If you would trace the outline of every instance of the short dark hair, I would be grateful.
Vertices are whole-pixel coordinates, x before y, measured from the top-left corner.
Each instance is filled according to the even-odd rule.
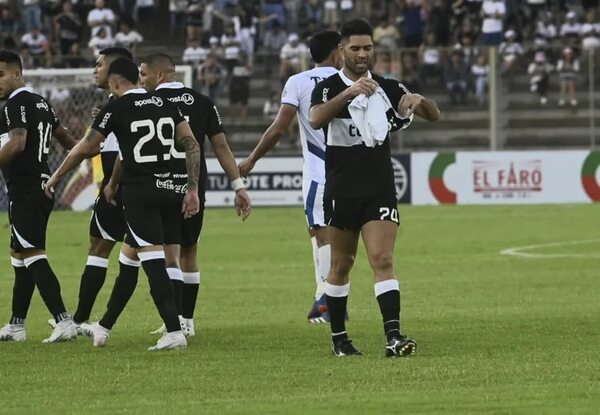
[[[341,35],[336,31],[327,30],[319,32],[312,36],[309,42],[310,53],[313,60],[317,63],[321,63],[330,55],[332,51],[336,49],[341,40]]]
[[[159,52],[157,53],[153,53],[145,57],[140,61],[148,65],[152,65],[156,64],[175,67],[175,64],[171,56],[166,53]]]
[[[132,83],[137,84],[139,77],[139,72],[138,68],[135,63],[131,60],[124,58],[118,58],[112,62],[108,70],[108,76],[115,75],[121,76]]]
[[[354,19],[347,22],[342,26],[341,31],[341,38],[348,38],[353,35],[366,35],[373,36],[373,29],[371,25],[367,21],[363,19]]]
[[[131,60],[133,60],[133,56],[131,52],[125,48],[121,47],[109,47],[99,51],[99,54],[102,55],[119,58],[125,58]]]
[[[0,50],[0,62],[4,62],[8,64],[12,64],[18,66],[19,70],[23,70],[22,62],[20,56],[16,53],[12,51],[6,50]]]

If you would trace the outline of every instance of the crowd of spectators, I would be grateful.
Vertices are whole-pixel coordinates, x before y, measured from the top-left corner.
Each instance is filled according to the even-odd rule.
[[[427,88],[446,88],[452,103],[463,104],[472,96],[478,104],[485,105],[489,71],[487,47],[494,46],[498,51],[499,70],[509,84],[518,76],[530,74],[531,91],[539,95],[540,103],[545,104],[552,74],[558,74],[561,96],[559,104],[577,105],[575,90],[581,61],[586,58],[585,50],[600,47],[599,0],[259,0],[168,0],[169,18],[160,19],[156,12],[162,2],[157,0],[0,0],[0,40],[4,48],[15,49],[21,53],[26,67],[68,67],[91,63],[101,48],[118,45],[134,49],[145,41],[143,34],[152,34],[157,25],[168,26],[165,38],[152,38],[146,45],[157,43],[183,49],[181,60],[194,66],[195,83],[216,101],[227,85],[235,113],[245,117],[251,77],[258,70],[278,81],[274,83],[279,90],[288,77],[310,66],[307,42],[311,35],[322,29],[337,29],[350,18],[363,17],[372,22],[377,55],[375,71],[401,79],[411,90],[420,91]],[[147,28],[140,34],[135,26]],[[263,64],[256,65],[258,55]]]

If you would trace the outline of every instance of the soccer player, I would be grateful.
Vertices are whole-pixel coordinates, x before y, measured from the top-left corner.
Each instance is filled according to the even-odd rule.
[[[400,333],[400,292],[394,269],[394,245],[399,221],[390,151],[389,130],[409,126],[413,113],[431,122],[440,118],[436,103],[417,94],[410,94],[403,85],[392,79],[386,79],[370,72],[374,54],[371,26],[365,20],[355,19],[344,24],[341,31],[342,39],[340,46],[345,65],[337,74],[319,83],[313,91],[309,121],[312,128],[325,128],[326,143],[325,220],[328,226],[331,249],[331,266],[326,285],[326,297],[332,333],[332,348],[335,355],[340,356],[363,354],[352,345],[346,332],[344,316],[350,287],[349,276],[356,255],[359,236],[363,239],[369,262],[374,274],[375,284],[374,289],[383,319],[384,331],[387,337],[386,356],[401,356],[415,353],[416,343]],[[350,113],[349,106],[356,97],[373,99],[373,105],[381,110],[374,115],[372,110],[362,113],[370,118],[364,124],[369,127],[360,132]],[[383,132],[372,132],[373,125],[383,117]],[[357,113],[357,120],[365,120]]]
[[[252,171],[256,162],[271,150],[288,129],[297,113],[298,117],[303,156],[303,194],[305,213],[312,245],[316,284],[316,291],[313,305],[307,316],[308,321],[312,323],[325,323],[329,321],[325,299],[325,284],[330,266],[330,248],[325,225],[323,206],[323,200],[325,177],[325,143],[323,131],[311,128],[308,120],[312,90],[319,82],[337,73],[342,64],[342,59],[338,48],[341,38],[339,33],[334,31],[324,31],[316,34],[310,40],[309,47],[312,58],[316,64],[315,68],[291,76],[284,87],[281,100],[282,104],[276,118],[263,135],[251,154],[239,164],[240,174],[245,177]]]
[[[234,203],[237,213],[246,219],[251,211],[251,201],[240,178],[235,159],[228,145],[218,110],[210,98],[195,91],[174,80],[175,74],[175,66],[172,59],[168,54],[156,53],[143,58],[140,68],[140,79],[143,87],[149,91],[154,91],[156,95],[177,105],[185,118],[189,123],[194,135],[203,151],[205,137],[208,136],[216,156],[232,184],[235,192]],[[179,263],[182,273],[182,280],[177,279],[178,275],[173,272],[169,274],[174,287],[179,313],[182,317],[187,336],[195,336],[195,330],[193,318],[200,283],[200,273],[197,261],[197,246],[203,223],[205,194],[207,175],[206,160],[202,152],[199,174],[201,178],[198,189],[198,194],[201,204],[199,213],[181,222],[181,240],[179,256]],[[183,198],[182,191],[187,180],[185,154],[175,149],[172,154],[173,181],[176,192]],[[112,301],[112,295],[107,312],[99,324],[106,329],[111,329],[116,321],[109,316],[118,316],[129,298],[118,301]],[[164,326],[155,331],[162,334]],[[107,192],[110,198],[114,190]],[[114,186],[112,179],[109,188]]]
[[[19,55],[9,51],[0,51],[0,95],[5,102],[0,119],[0,163],[7,186],[9,199],[9,220],[11,228],[10,254],[15,276],[12,305],[12,316],[9,323],[0,330],[0,341],[22,341],[26,340],[25,321],[35,286],[37,286],[43,301],[57,323],[51,335],[43,343],[51,343],[76,338],[77,332],[71,316],[66,309],[61,296],[59,281],[50,266],[45,249],[47,224],[55,201],[46,197],[44,189],[50,176],[47,160],[50,149],[50,140],[53,135],[65,149],[71,149],[76,142],[69,131],[62,127],[52,107],[43,97],[32,92],[31,88],[25,87],[22,71],[22,64]]]
[[[88,320],[97,296],[104,283],[109,263],[109,257],[115,244],[123,241],[126,229],[121,196],[119,191],[114,203],[109,203],[102,197],[103,191],[111,176],[119,151],[117,139],[114,134],[109,134],[100,145],[100,152],[102,167],[104,174],[100,189],[100,193],[95,202],[89,228],[90,241],[87,262],[81,277],[78,306],[73,316],[73,320],[77,326]],[[94,69],[95,86],[108,91],[108,69],[111,63],[119,58],[133,59],[131,53],[126,49],[118,47],[112,47],[101,50]],[[120,255],[119,262],[119,275],[125,274],[127,276],[134,273],[136,280],[139,267],[139,261],[129,262],[125,256]]]
[[[151,295],[166,327],[166,333],[150,350],[185,348],[187,343],[178,318],[173,290],[166,268],[164,245],[179,245],[180,211],[186,219],[199,212],[198,179],[200,160],[200,149],[187,122],[175,105],[136,86],[139,78],[138,68],[131,60],[120,58],[112,62],[108,70],[109,91],[118,98],[106,105],[95,118],[91,129],[73,149],[48,182],[47,192],[51,192],[52,188],[66,172],[75,167],[88,155],[111,133],[115,133],[122,157],[122,195],[127,234],[124,242],[135,249],[149,280]],[[187,190],[182,204],[173,191],[171,164],[174,141],[186,152]]]

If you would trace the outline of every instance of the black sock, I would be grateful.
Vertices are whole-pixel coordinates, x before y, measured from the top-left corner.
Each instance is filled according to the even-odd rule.
[[[333,342],[337,342],[348,337],[346,333],[345,322],[345,317],[347,306],[347,302],[349,290],[349,284],[340,286],[327,283],[326,286],[326,299],[330,321],[332,337]]]
[[[133,294],[135,290],[138,280],[139,266],[127,265],[120,261],[119,263],[120,269],[108,302],[106,311],[99,323],[104,328],[111,330]]]
[[[104,283],[106,277],[108,264],[108,259],[90,256],[87,264],[82,275],[80,284],[78,305],[73,317],[74,322],[79,323],[87,321],[90,317],[91,312],[97,296]]]
[[[46,255],[39,255],[25,259],[25,264],[33,279],[47,308],[54,317],[57,323],[64,319],[68,315],[61,296],[61,290],[59,281],[51,268]]]
[[[182,315],[183,299],[182,295],[183,291],[183,276],[180,268],[169,267],[166,269],[169,277],[173,286],[174,297],[178,315]]]
[[[182,294],[182,313],[183,317],[189,319],[193,318],[197,300],[199,290],[200,282],[200,273],[198,272],[189,273],[183,272],[184,284]]]
[[[148,277],[151,295],[168,332],[172,332],[181,330],[174,297],[173,287],[166,271],[166,265],[164,257],[156,257],[154,252],[139,253],[144,270]]]
[[[397,337],[401,334],[400,327],[400,294],[398,282],[394,279],[381,282],[375,284],[375,290],[383,320],[386,337],[389,342],[393,337]]]
[[[15,279],[13,288],[12,309],[12,316],[9,324],[24,324],[28,311],[33,293],[35,288],[35,284],[30,272],[29,273],[25,266],[24,261],[11,258],[15,275]]]

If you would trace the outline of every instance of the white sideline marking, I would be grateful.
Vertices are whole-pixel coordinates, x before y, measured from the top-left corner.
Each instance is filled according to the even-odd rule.
[[[540,254],[524,252],[543,248],[576,245],[587,244],[600,242],[600,239],[593,239],[591,240],[585,240],[567,241],[532,245],[510,248],[500,251],[500,255],[518,256],[528,258],[600,258],[600,254],[595,254],[591,253],[587,254],[548,254],[538,253]]]

